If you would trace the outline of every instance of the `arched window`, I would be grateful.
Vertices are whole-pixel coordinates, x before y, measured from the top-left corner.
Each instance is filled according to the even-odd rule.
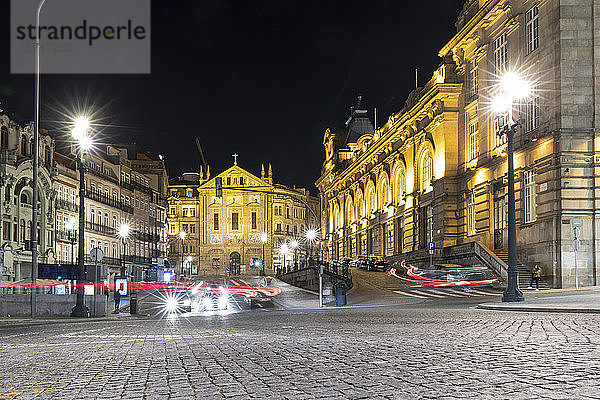
[[[24,219],[20,219],[19,226],[20,224],[20,232],[19,230],[20,238],[20,242],[25,242],[26,234],[25,224],[25,220]]]
[[[405,175],[404,170],[402,170],[398,173],[397,177],[396,190],[397,190],[396,195],[396,202],[400,204],[404,203],[406,194],[406,179]]]
[[[0,130],[1,130],[1,143],[0,147],[3,149],[7,149],[8,147],[8,129],[6,126],[2,126]]]
[[[356,213],[357,219],[360,219],[364,217],[364,201],[363,197],[362,190],[359,189],[356,193],[355,196],[355,201]]]
[[[33,138],[30,140],[29,155],[33,155],[34,153],[34,142]]]
[[[22,135],[21,138],[21,153],[23,156],[27,156],[28,155],[27,150],[27,139],[25,135]]]
[[[28,222],[27,220],[27,225],[26,240],[31,240],[31,227],[32,225],[30,219]]]
[[[21,204],[31,204],[28,194],[24,191],[21,193],[20,200]]]
[[[47,144],[44,149],[44,154],[46,166],[50,167],[51,165],[51,153],[50,148]]]
[[[90,214],[91,216],[90,220],[93,224],[95,221],[95,209],[93,208],[91,208]]]
[[[433,188],[432,184],[433,182],[433,160],[430,152],[428,150],[424,155],[422,161],[421,169],[422,179],[422,190],[425,192],[430,192]]]

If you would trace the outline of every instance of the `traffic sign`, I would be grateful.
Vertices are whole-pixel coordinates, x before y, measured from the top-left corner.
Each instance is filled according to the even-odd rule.
[[[98,247],[94,248],[90,251],[90,258],[92,262],[98,262],[102,260],[103,258],[103,251]]]
[[[574,239],[572,245],[573,251],[579,251],[581,246],[581,242],[578,238]]]
[[[430,251],[435,250],[435,242],[429,242],[428,244],[428,248]]]
[[[573,230],[573,235],[575,239],[578,239],[580,236],[580,228],[576,227],[574,227]]]

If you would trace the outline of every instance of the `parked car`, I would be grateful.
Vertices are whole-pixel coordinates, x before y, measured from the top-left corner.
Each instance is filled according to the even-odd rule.
[[[368,271],[387,271],[390,266],[388,262],[382,257],[378,256],[368,256],[362,261],[361,265],[361,269],[364,269]]]

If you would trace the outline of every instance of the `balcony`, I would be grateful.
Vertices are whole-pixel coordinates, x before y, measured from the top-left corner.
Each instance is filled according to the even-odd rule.
[[[147,257],[134,255],[125,255],[125,258],[124,256],[126,262],[136,263],[143,264],[152,264],[152,259],[151,257]]]
[[[130,183],[128,183],[124,181],[120,181],[120,186],[132,192],[134,191],[134,186]]]
[[[152,189],[137,182],[133,182],[132,184],[135,189],[143,192],[147,194],[152,195]]]
[[[76,231],[60,230],[56,230],[55,232],[56,240],[65,241],[71,242],[71,240],[76,240],[77,233]]]
[[[151,233],[145,233],[138,231],[133,231],[133,236],[138,240],[148,242],[156,242],[160,240],[160,236],[159,235],[155,235]]]
[[[96,201],[100,202],[106,205],[117,208],[129,214],[133,214],[133,207],[125,204],[119,200],[114,199],[97,192],[86,190],[85,192],[85,196],[90,199]]]
[[[104,256],[100,262],[98,262],[98,264],[115,266],[121,266],[122,264],[122,259],[120,258],[116,258]],[[95,262],[91,260],[90,255],[86,253],[85,259],[85,263],[92,264],[96,263]]]
[[[78,212],[79,210],[79,206],[67,200],[61,199],[57,199],[56,202],[56,208],[59,209],[66,210],[74,212]]]
[[[103,225],[88,221],[86,221],[85,228],[90,231],[107,235],[113,236],[117,234],[116,229],[112,228],[113,227]]]

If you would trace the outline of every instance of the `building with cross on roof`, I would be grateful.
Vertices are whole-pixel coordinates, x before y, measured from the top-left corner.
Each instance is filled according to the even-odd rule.
[[[168,259],[179,275],[190,279],[221,275],[238,270],[242,274],[258,274],[258,270],[250,270],[250,259],[263,259],[263,239],[267,239],[264,248],[265,273],[270,274],[279,267],[293,268],[295,260],[299,267],[306,261],[310,247],[303,238],[308,228],[316,228],[318,224],[303,203],[286,195],[290,195],[304,200],[319,215],[319,202],[307,189],[283,186],[274,182],[271,164],[261,167],[260,178],[238,166],[238,154],[233,154],[233,166],[211,178],[210,170],[184,173],[181,177],[171,179],[168,190],[168,213],[167,218],[169,245]],[[215,179],[218,175],[223,180],[223,197],[216,197]],[[290,244],[294,239],[300,243],[294,254]],[[285,256],[281,251],[288,245],[289,251]],[[318,254],[317,246],[313,246],[314,257]]]

